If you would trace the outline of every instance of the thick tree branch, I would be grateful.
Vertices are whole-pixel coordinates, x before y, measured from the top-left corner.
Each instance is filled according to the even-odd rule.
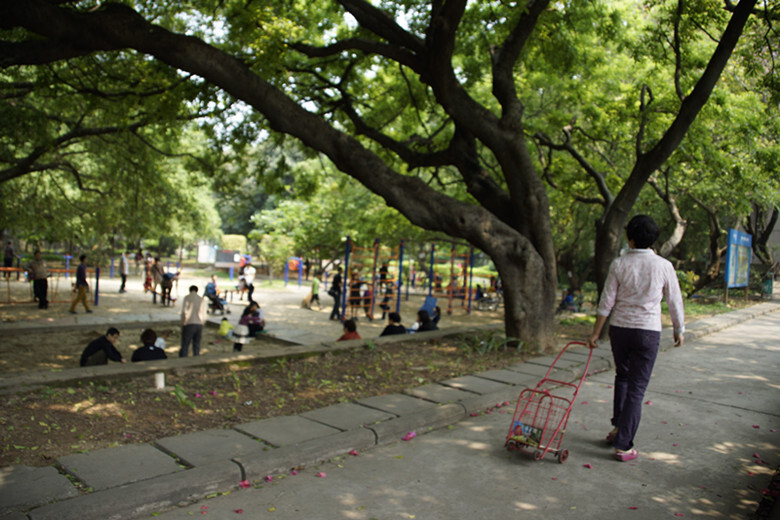
[[[563,129],[564,139],[563,143],[556,143],[548,136],[542,132],[537,132],[534,137],[539,144],[552,150],[564,151],[570,155],[585,171],[594,181],[601,196],[601,204],[607,207],[611,204],[614,198],[606,182],[605,176],[594,167],[590,163],[585,157],[576,150],[572,143],[571,136],[571,129],[567,127]]]
[[[419,38],[411,34],[400,26],[390,17],[386,13],[363,0],[338,0],[344,9],[355,17],[359,24],[368,29],[375,34],[393,44],[401,46],[414,53],[419,53],[424,52],[424,42]]]

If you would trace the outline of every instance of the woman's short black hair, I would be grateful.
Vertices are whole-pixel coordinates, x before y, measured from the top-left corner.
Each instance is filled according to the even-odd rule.
[[[140,338],[142,343],[145,345],[153,345],[157,339],[157,335],[155,331],[151,329],[145,329],[142,333]]]
[[[356,324],[354,320],[352,319],[349,319],[345,320],[343,325],[345,329],[349,332],[355,332],[356,330]]]
[[[399,313],[395,312],[390,312],[388,316],[389,317],[389,321],[395,323],[400,323],[401,321],[401,317]]]
[[[659,230],[657,225],[653,219],[647,215],[637,215],[629,221],[626,227],[626,234],[628,239],[633,241],[635,248],[640,249],[650,248],[658,238],[659,234]]]

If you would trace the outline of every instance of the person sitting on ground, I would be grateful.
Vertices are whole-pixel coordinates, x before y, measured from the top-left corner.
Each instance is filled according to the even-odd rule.
[[[164,359],[168,359],[165,351],[155,346],[155,344],[158,338],[154,330],[150,329],[145,329],[142,333],[140,338],[143,346],[135,350],[130,361],[135,362],[150,361]]]
[[[88,366],[107,365],[109,359],[117,362],[124,363],[126,362],[119,351],[115,347],[120,335],[119,330],[114,327],[110,327],[107,331],[105,335],[98,338],[89,343],[83,352],[80,361],[80,367]]]
[[[348,319],[344,321],[343,328],[344,334],[336,341],[344,341],[356,339],[362,339],[356,329],[356,323],[353,319]]]
[[[576,311],[576,307],[575,303],[574,292],[572,288],[568,288],[557,309],[557,312],[568,311]]]
[[[406,334],[407,332],[406,328],[401,324],[401,317],[399,313],[395,312],[390,312],[388,316],[389,324],[385,327],[380,336],[384,336],[400,334]]]
[[[234,327],[228,320],[228,319],[223,317],[220,324],[218,331],[218,335],[219,335],[228,339],[232,338],[234,334]]]
[[[436,324],[432,321],[428,312],[423,309],[419,309],[417,315],[418,313],[418,318],[416,322],[412,326],[411,332],[421,332],[428,331],[437,330]]]
[[[158,334],[156,339],[154,343],[154,346],[159,349],[165,350],[167,347],[167,339],[172,331],[169,330],[164,330]]]
[[[434,312],[432,317],[431,320],[434,326],[433,330],[437,330],[438,328],[438,324],[441,318],[441,310],[439,306],[434,307]]]
[[[238,324],[245,325],[249,328],[249,337],[255,337],[261,333],[264,329],[265,323],[262,310],[256,301],[252,301],[244,310]]]

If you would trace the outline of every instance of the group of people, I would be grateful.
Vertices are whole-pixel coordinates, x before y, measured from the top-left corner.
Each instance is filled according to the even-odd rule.
[[[125,359],[116,347],[120,336],[119,329],[112,327],[107,330],[106,334],[90,342],[82,353],[80,360],[80,367],[107,365],[109,360],[121,363],[126,363]],[[133,352],[130,362],[137,362],[167,359],[164,338],[151,329],[145,329],[140,336],[142,345]]]
[[[32,259],[25,267],[29,277],[32,281],[34,298],[37,301],[39,309],[48,309],[49,304],[48,295],[48,282],[49,272],[46,262],[43,258],[40,250],[36,250]],[[76,308],[79,303],[83,304],[84,308],[87,313],[92,313],[87,298],[89,287],[87,276],[86,255],[81,255],[79,259],[79,264],[76,270],[76,279],[74,285],[74,295],[68,312],[72,314],[77,314]]]
[[[417,310],[417,321],[408,329],[402,325],[400,313],[395,312],[389,312],[387,325],[380,334],[380,337],[392,335],[438,330],[438,323],[441,316],[439,306],[434,309],[434,315],[432,318],[426,309]],[[355,339],[363,339],[357,331],[357,325],[355,320],[351,319],[346,319],[343,323],[343,335],[336,341],[345,341]]]

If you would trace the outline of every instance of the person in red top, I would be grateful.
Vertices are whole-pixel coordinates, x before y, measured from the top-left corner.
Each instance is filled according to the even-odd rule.
[[[344,333],[337,341],[345,341],[355,339],[362,339],[356,329],[356,322],[352,319],[348,319],[344,321],[343,327]]]

